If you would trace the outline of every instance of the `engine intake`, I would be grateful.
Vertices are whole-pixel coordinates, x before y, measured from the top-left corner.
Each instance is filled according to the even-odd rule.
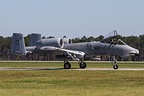
[[[72,40],[68,38],[64,37],[66,38],[62,38],[62,39],[64,42],[64,44],[71,44],[72,42]]]

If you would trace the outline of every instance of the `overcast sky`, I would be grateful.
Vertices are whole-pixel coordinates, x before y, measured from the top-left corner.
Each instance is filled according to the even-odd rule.
[[[88,36],[86,37],[92,36],[96,37],[100,35],[105,35],[111,31],[113,30],[117,30],[120,35],[125,36],[132,36],[130,35],[138,36],[144,34],[144,0],[0,0],[0,35],[3,36],[12,36],[12,33],[16,32],[23,33],[25,36],[31,33],[40,33],[44,36],[49,36],[62,37],[65,35],[68,37],[73,38],[77,37]]]

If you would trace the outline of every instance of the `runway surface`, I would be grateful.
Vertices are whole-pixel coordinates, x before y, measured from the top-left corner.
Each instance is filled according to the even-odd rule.
[[[74,68],[70,69],[58,68],[0,68],[0,70],[82,70],[80,71],[85,70],[104,70],[102,71],[107,70],[105,71],[110,70],[115,70],[112,68],[93,68],[79,69],[72,69]],[[134,71],[144,71],[144,68],[120,68],[116,70],[121,70]]]

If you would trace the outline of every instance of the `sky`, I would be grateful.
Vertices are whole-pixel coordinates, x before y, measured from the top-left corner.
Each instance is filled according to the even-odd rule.
[[[34,33],[39,33],[43,35],[41,36],[46,36],[63,37],[64,35],[70,38],[82,37],[84,36],[88,37],[90,36],[97,37],[101,35],[105,36],[106,35],[113,30],[117,30],[118,34],[122,35],[123,36],[132,36],[130,35],[136,36],[143,35],[144,33],[144,0],[0,0],[0,36],[4,36],[5,37],[10,36],[14,33],[23,33],[25,37],[29,34]]]

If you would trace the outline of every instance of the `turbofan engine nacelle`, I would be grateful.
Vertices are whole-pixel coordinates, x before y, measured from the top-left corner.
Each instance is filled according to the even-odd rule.
[[[51,46],[56,47],[63,48],[64,45],[64,41],[62,39],[58,38],[49,38],[45,39],[42,39],[37,41],[36,44],[36,48],[40,49],[39,48],[41,47],[46,46]]]
[[[68,38],[62,38],[62,39],[65,45],[66,44],[71,44],[72,42],[72,40]]]

